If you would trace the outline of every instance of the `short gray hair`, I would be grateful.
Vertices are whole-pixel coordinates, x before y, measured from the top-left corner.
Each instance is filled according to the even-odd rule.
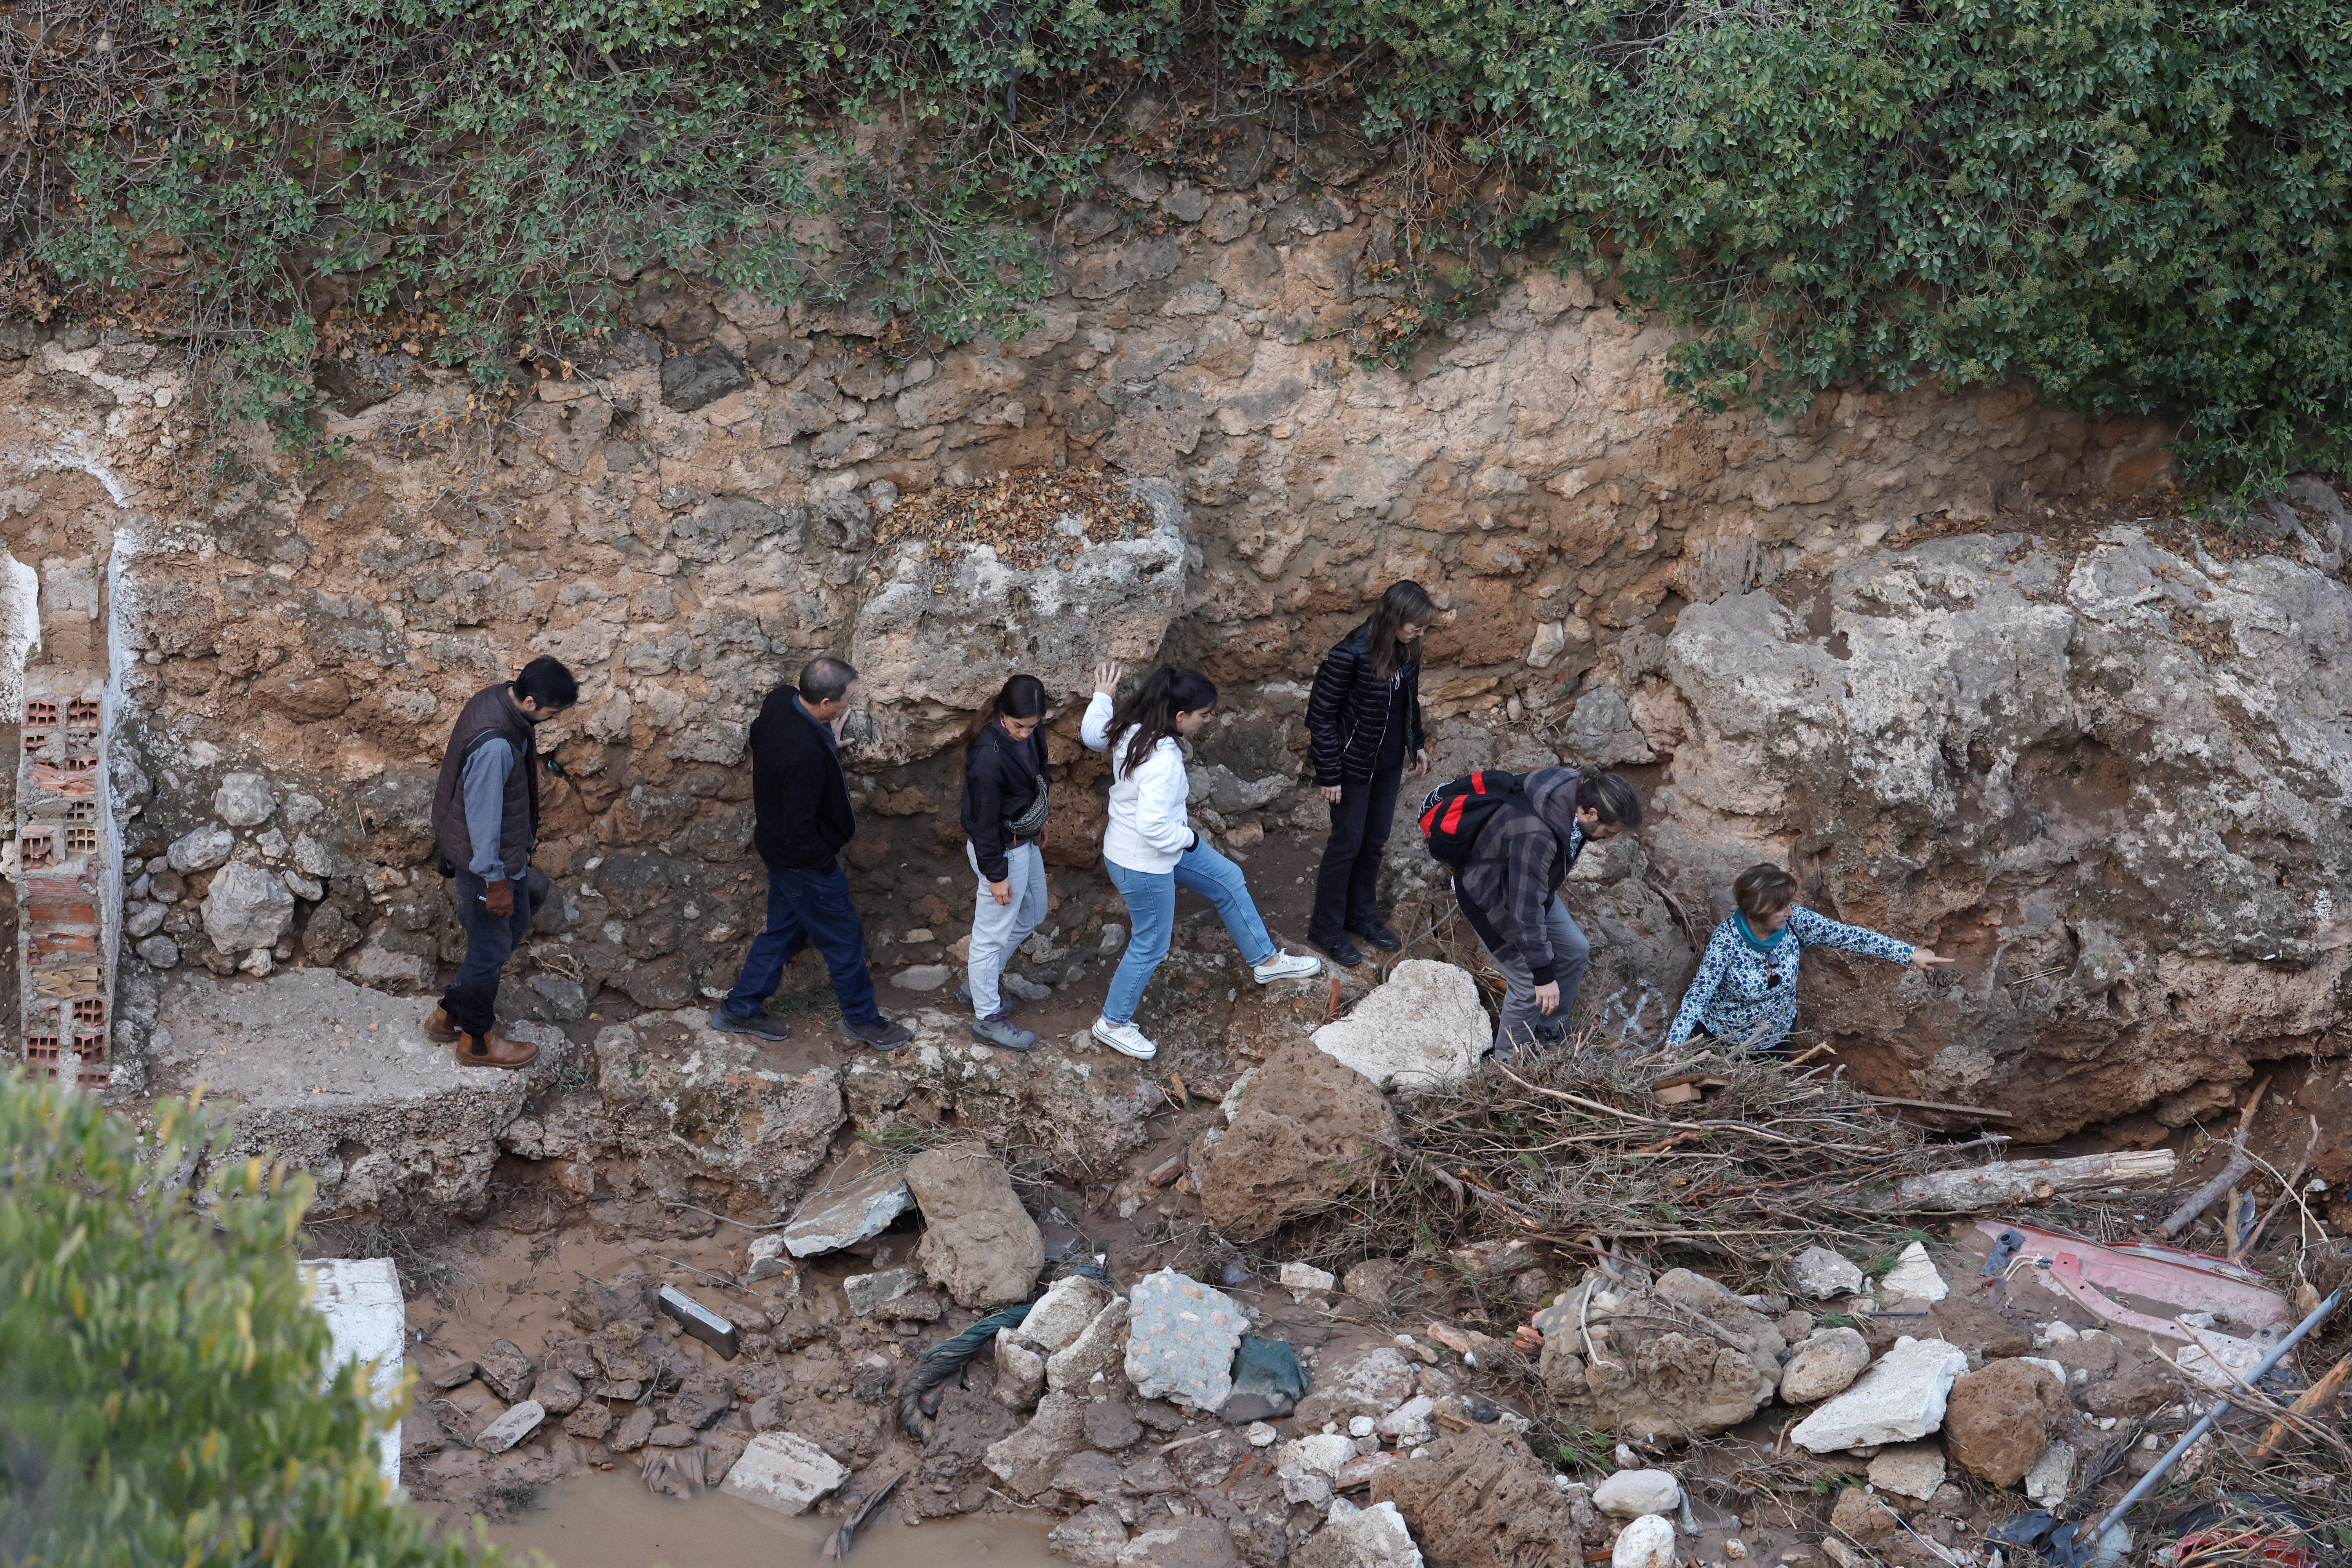
[[[841,700],[858,678],[856,670],[845,660],[827,656],[820,656],[805,665],[799,677],[799,690],[804,700],[815,703]]]

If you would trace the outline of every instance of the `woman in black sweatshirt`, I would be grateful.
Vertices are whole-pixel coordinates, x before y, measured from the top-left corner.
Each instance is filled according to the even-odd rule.
[[[1042,852],[1046,837],[1047,785],[1045,740],[1040,731],[1046,710],[1046,693],[1038,679],[1024,674],[1011,677],[981,712],[967,738],[961,816],[969,858],[979,881],[967,963],[966,996],[975,1011],[971,1035],[984,1043],[1014,1050],[1034,1049],[1038,1037],[1013,1024],[998,988],[1006,961],[1046,917],[1048,895]]]
[[[1378,877],[1405,764],[1409,760],[1423,776],[1429,769],[1417,687],[1422,635],[1436,612],[1429,595],[1414,582],[1402,581],[1387,589],[1371,616],[1329,651],[1315,675],[1306,718],[1317,784],[1331,808],[1331,830],[1318,878],[1308,940],[1342,965],[1352,967],[1363,960],[1350,935],[1362,938],[1382,952],[1397,952],[1401,941],[1381,920],[1377,904]]]

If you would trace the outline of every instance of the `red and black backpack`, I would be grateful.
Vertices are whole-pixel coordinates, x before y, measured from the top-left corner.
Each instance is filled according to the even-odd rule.
[[[1528,807],[1524,777],[1504,770],[1480,770],[1429,791],[1423,803],[1418,823],[1432,857],[1456,869],[1471,864],[1476,841],[1492,818],[1507,809]]]

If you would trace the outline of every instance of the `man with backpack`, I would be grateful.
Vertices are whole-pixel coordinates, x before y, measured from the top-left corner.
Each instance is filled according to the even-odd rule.
[[[1642,826],[1643,808],[1631,783],[1611,772],[1586,778],[1570,767],[1538,769],[1524,776],[1486,770],[1436,789],[1425,799],[1420,825],[1434,858],[1454,868],[1456,902],[1507,984],[1493,1044],[1496,1057],[1506,1060],[1534,1042],[1562,1037],[1589,963],[1590,946],[1556,892],[1586,844]]]

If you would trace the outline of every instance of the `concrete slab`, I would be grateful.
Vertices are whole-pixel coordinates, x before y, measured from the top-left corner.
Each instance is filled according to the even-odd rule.
[[[318,1181],[321,1211],[393,1210],[420,1202],[444,1213],[478,1214],[487,1201],[488,1173],[499,1155],[499,1134],[521,1112],[527,1097],[549,1087],[570,1050],[566,1037],[551,1026],[509,1025],[509,1033],[540,1045],[540,1060],[523,1072],[457,1066],[450,1047],[427,1038],[422,1024],[435,1004],[428,998],[392,996],[356,985],[329,968],[290,968],[257,981],[220,981],[202,971],[176,971],[164,981],[152,1048],[157,1090],[180,1094],[203,1084],[211,1097],[238,1102],[234,1160],[269,1151],[303,1167]]]
[[[317,1260],[301,1266],[312,1287],[314,1306],[326,1318],[332,1338],[330,1369],[353,1363],[370,1363],[369,1387],[375,1400],[387,1411],[395,1411],[402,1377],[405,1321],[404,1300],[394,1261],[388,1258]],[[377,1437],[380,1465],[388,1485],[400,1483],[399,1432],[396,1423]]]
[[[810,1439],[790,1432],[770,1432],[754,1436],[730,1471],[719,1490],[789,1515],[803,1514],[820,1498],[837,1489],[851,1473]]]

